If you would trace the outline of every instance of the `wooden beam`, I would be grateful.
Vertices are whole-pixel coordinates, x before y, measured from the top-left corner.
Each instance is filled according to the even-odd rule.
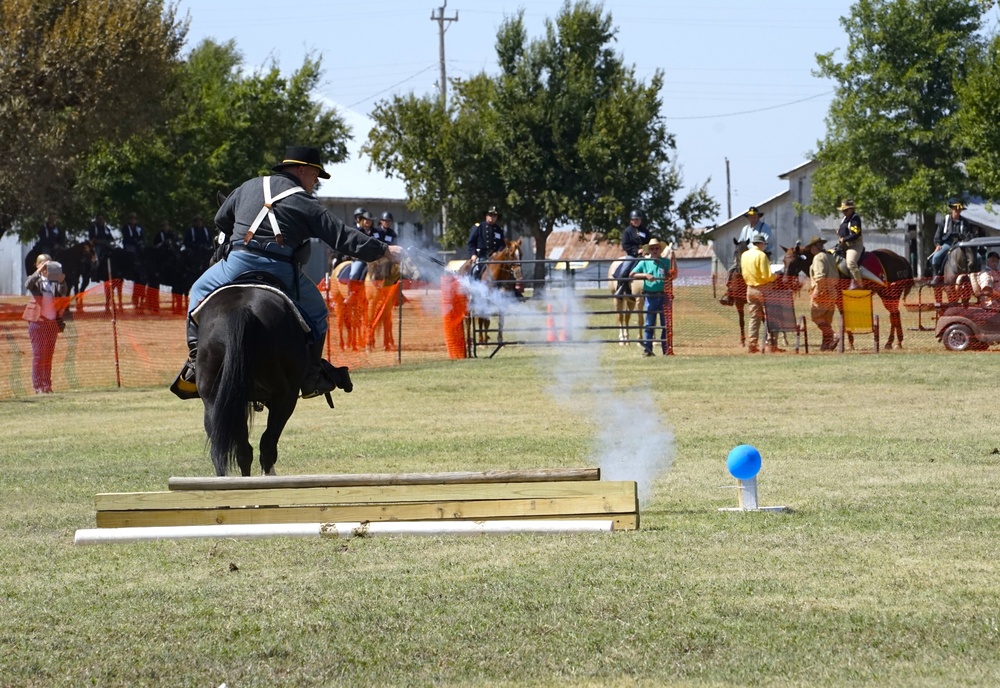
[[[293,506],[409,502],[428,502],[513,499],[551,499],[568,497],[630,495],[635,498],[637,484],[633,481],[578,481],[564,482],[404,485],[307,488],[287,489],[256,489],[213,491],[177,491],[134,493],[110,493],[95,495],[97,511],[151,510],[160,509],[196,509],[228,507]]]
[[[582,515],[598,515],[604,518],[637,514],[637,505],[630,495],[620,494],[611,496],[588,496],[541,500],[527,499],[405,503],[242,508],[172,509],[125,511],[98,511],[97,526],[101,528],[177,526],[225,524],[259,524],[364,521],[478,520],[520,518],[576,518]]]
[[[379,474],[345,474],[244,477],[170,477],[167,487],[171,490],[243,490],[247,489],[409,485],[421,485],[538,482],[577,481],[598,481],[600,477],[600,468],[558,468],[544,469],[468,472]]]

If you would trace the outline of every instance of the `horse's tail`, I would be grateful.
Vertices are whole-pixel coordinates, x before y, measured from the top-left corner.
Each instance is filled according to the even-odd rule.
[[[222,368],[216,383],[215,401],[211,408],[211,421],[208,425],[212,459],[217,475],[227,475],[228,469],[236,466],[240,437],[236,430],[246,428],[252,412],[249,402],[250,366],[251,356],[247,349],[253,338],[246,336],[247,325],[254,316],[249,306],[242,306],[229,314],[224,331],[224,347],[225,355]]]

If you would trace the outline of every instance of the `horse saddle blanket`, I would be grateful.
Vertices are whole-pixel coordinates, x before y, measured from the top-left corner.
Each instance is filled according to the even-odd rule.
[[[214,290],[191,312],[190,316],[195,323],[198,324],[200,312],[211,299],[216,295],[226,290],[233,289],[261,289],[269,291],[282,297],[295,315],[303,331],[307,333],[311,332],[311,327],[304,317],[295,303],[285,292],[278,288],[269,285],[256,283],[238,283],[225,285]]]
[[[863,253],[859,261],[859,268],[863,278],[870,281],[883,285],[888,283],[887,275],[884,267],[876,254],[866,250]],[[837,255],[836,260],[838,269],[841,275],[845,277],[851,277],[850,273],[847,268],[845,258],[841,255]]]

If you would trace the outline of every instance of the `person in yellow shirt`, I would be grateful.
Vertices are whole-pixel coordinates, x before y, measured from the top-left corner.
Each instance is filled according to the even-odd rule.
[[[748,344],[748,352],[753,353],[759,352],[759,341],[760,327],[764,317],[765,291],[777,280],[777,276],[771,273],[769,259],[764,251],[767,241],[767,237],[758,233],[752,237],[752,246],[741,255],[741,271],[747,287],[747,298],[750,314],[750,322]],[[772,339],[771,346],[772,353],[781,351]]]

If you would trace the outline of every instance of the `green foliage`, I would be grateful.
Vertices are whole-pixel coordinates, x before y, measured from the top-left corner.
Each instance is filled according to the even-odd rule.
[[[338,116],[310,98],[321,75],[320,59],[308,59],[290,78],[284,79],[275,64],[250,75],[241,72],[242,58],[232,41],[222,45],[206,40],[192,51],[187,60],[177,68],[176,87],[165,97],[172,114],[163,124],[117,145],[106,142],[94,149],[75,191],[79,206],[90,211],[101,207],[113,219],[136,210],[149,226],[164,220],[185,227],[194,215],[214,217],[218,193],[227,193],[245,180],[267,171],[288,145],[302,143],[318,147],[326,161],[339,162],[347,156],[348,128]]]
[[[423,210],[449,205],[448,244],[460,245],[467,239],[469,226],[481,220],[484,208],[497,204],[504,212],[504,223],[524,226],[533,236],[540,254],[555,224],[577,224],[582,230],[606,233],[627,223],[627,212],[636,205],[644,208],[662,237],[669,238],[718,211],[704,184],[680,200],[681,177],[671,158],[676,145],[661,116],[663,76],[658,71],[646,85],[610,46],[616,34],[610,13],[604,13],[601,5],[584,1],[565,5],[554,20],[546,21],[545,37],[529,41],[521,13],[504,21],[497,33],[496,49],[501,72],[494,77],[483,73],[453,83],[453,103],[447,113],[429,99],[397,99],[379,106],[374,116],[379,125],[366,146],[376,168],[402,176],[419,195],[413,201]]]
[[[959,108],[957,89],[968,61],[976,56],[983,39],[978,35],[985,6],[975,0],[859,0],[841,23],[849,38],[845,60],[837,61],[832,53],[817,55],[818,75],[836,81],[836,95],[827,118],[827,134],[820,143],[817,158],[822,164],[813,178],[814,203],[810,212],[827,216],[842,197],[854,198],[866,220],[876,226],[890,226],[907,212],[932,213],[941,208],[948,197],[965,191],[968,184],[960,165],[968,151],[958,141],[955,115]]]
[[[187,29],[186,21],[177,20],[175,7],[158,0],[79,0],[69,3],[58,0],[5,0],[0,7],[0,221],[0,235],[20,220],[34,229],[38,220],[50,211],[73,214],[69,192],[86,153],[96,141],[119,141],[163,119],[163,93],[169,90],[174,69]]]
[[[966,160],[966,167],[970,177],[976,179],[982,192],[989,198],[1000,198],[1000,119],[996,116],[1000,109],[1000,36],[994,36],[988,47],[979,58],[967,64],[967,76],[957,89],[962,105],[958,117],[960,142],[970,153]]]

